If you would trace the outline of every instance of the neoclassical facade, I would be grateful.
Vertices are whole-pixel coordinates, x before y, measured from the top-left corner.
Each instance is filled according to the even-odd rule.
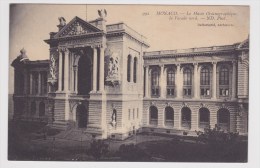
[[[86,21],[76,17],[67,23],[63,17],[59,18],[58,32],[50,32],[50,39],[44,40],[50,47],[50,60],[30,61],[24,49],[12,64],[15,70],[14,119],[30,121],[45,122],[50,126],[60,129],[81,129],[87,134],[100,138],[107,138],[124,139],[139,130],[173,134],[185,130],[191,132],[209,127],[214,127],[216,123],[225,131],[239,132],[247,135],[248,106],[249,43],[248,39],[240,43],[230,45],[188,49],[146,52],[148,46],[146,38],[122,22],[114,24],[107,25],[105,19],[106,13],[99,11],[100,17],[92,21]]]

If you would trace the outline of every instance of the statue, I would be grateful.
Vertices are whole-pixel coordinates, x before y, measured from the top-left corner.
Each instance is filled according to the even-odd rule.
[[[116,125],[116,110],[114,109],[112,115],[111,119],[112,117],[112,122],[111,123],[113,127]]]
[[[51,59],[50,70],[50,74],[52,79],[56,79],[56,61],[54,57],[55,56],[51,56],[50,61]]]
[[[60,17],[58,18],[60,23],[59,25],[61,26],[65,26],[66,25],[66,21],[64,17]]]
[[[105,8],[103,12],[102,8],[101,10],[98,10],[98,15],[99,13],[100,18],[105,18],[107,16],[107,12]]]

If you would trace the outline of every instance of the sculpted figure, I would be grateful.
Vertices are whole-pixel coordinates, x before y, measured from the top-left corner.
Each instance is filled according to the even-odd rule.
[[[65,26],[66,25],[66,21],[64,17],[59,17],[58,20],[59,18],[60,26]]]

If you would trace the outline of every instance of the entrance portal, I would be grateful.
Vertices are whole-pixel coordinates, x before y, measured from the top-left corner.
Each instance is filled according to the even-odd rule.
[[[78,128],[85,128],[87,127],[88,117],[88,112],[84,105],[81,104],[77,106],[76,111],[76,120]]]
[[[91,58],[89,56],[85,55],[84,55],[80,57],[78,64],[78,94],[80,95],[84,95],[89,94],[90,90],[91,92],[92,78],[92,69]]]

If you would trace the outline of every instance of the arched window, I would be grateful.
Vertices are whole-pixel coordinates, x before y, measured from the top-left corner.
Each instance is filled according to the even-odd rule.
[[[155,106],[151,106],[150,109],[150,125],[157,125],[158,123],[158,110]]]
[[[220,68],[219,73],[219,95],[222,96],[228,96],[229,94],[229,69],[225,66],[224,66]]]
[[[31,111],[30,109],[31,115],[35,115],[36,113],[36,104],[33,100],[33,102],[31,102]]]
[[[185,68],[183,72],[183,84],[184,84],[183,88],[183,92],[184,96],[191,96],[192,79],[192,72],[190,68]]]
[[[181,119],[182,123],[182,127],[185,129],[190,129],[191,127],[191,112],[190,108],[186,107],[183,107],[181,111],[181,115],[182,115]]]
[[[210,94],[210,71],[208,67],[205,67],[201,69],[200,76],[200,82],[201,96],[209,96]]]
[[[202,128],[209,128],[210,117],[210,113],[208,109],[204,107],[203,107],[199,109],[199,127]]]
[[[155,70],[152,70],[151,82],[152,96],[159,96],[159,75],[158,71],[154,69]]]
[[[130,82],[131,78],[131,55],[128,55],[127,62],[127,81]]]
[[[135,57],[134,59],[134,63],[133,76],[133,80],[135,84],[137,81],[137,57]]]
[[[40,117],[45,115],[45,103],[44,102],[40,102],[39,107],[39,115]]]
[[[173,126],[174,124],[174,111],[172,107],[169,106],[165,108],[165,126]]]
[[[230,119],[230,114],[229,110],[225,109],[226,108],[223,108],[219,109],[217,114],[218,116],[218,126],[223,130],[229,131]]]
[[[169,96],[173,96],[174,94],[175,79],[175,71],[173,69],[169,69],[167,72],[167,95]]]

